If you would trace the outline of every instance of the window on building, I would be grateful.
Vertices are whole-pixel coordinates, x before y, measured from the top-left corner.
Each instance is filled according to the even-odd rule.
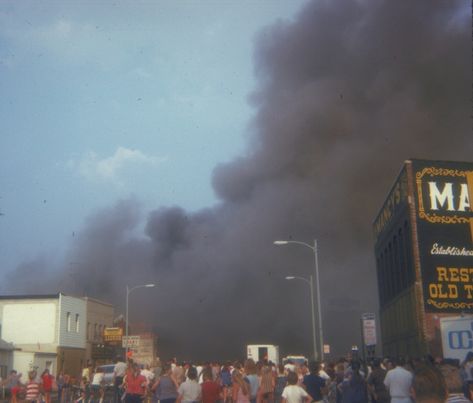
[[[75,332],[78,333],[79,333],[80,326],[79,315],[80,314],[76,314],[75,317]]]
[[[68,311],[66,316],[67,324],[67,331],[70,332],[71,330],[71,313],[69,312]]]
[[[91,339],[90,330],[90,322],[88,322],[87,325],[87,331],[86,336],[87,340],[90,340]]]

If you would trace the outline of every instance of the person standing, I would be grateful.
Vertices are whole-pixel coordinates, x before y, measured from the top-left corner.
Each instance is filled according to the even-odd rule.
[[[42,388],[43,390],[45,403],[51,403],[51,394],[53,383],[54,378],[50,373],[48,368],[46,368],[43,372],[41,376]]]
[[[415,371],[412,381],[411,391],[414,402],[419,403],[446,403],[448,396],[448,392],[445,380],[441,372],[437,369],[429,365],[424,365]]]
[[[5,382],[5,383],[7,387],[10,391],[11,399],[10,398],[10,403],[17,403],[17,396],[21,388],[21,384],[20,380],[22,376],[21,372],[18,374],[16,370],[11,370]]]
[[[217,382],[213,380],[212,368],[205,368],[202,375],[203,377],[203,382],[201,385],[202,403],[216,403],[221,400],[222,394],[222,388]]]
[[[120,357],[117,357],[115,361],[115,365],[113,374],[114,392],[114,403],[117,403],[121,401],[121,385],[123,384],[123,380],[127,370],[127,366],[125,362],[122,361]]]
[[[342,403],[368,403],[368,399],[367,384],[363,376],[360,372],[360,364],[357,360],[351,363],[351,370],[347,377],[340,386],[342,393]]]
[[[95,402],[103,402],[104,392],[103,386],[104,382],[104,373],[97,367],[94,373],[93,373],[91,385],[92,401]]]
[[[241,373],[238,369],[234,369],[232,373],[232,394],[231,398],[233,403],[250,403],[250,395],[251,393],[250,388],[250,384],[243,377]]]
[[[265,363],[261,371],[260,386],[258,393],[258,399],[259,403],[273,403],[274,399],[275,377],[273,374],[271,366]]]
[[[191,366],[187,372],[187,379],[179,386],[178,390],[178,394],[177,403],[193,403],[199,401],[201,398],[201,385],[197,382],[198,375],[196,367]]]
[[[287,378],[288,385],[284,389],[282,393],[282,403],[301,403],[305,402],[308,403],[312,400],[310,395],[301,387],[298,384],[298,377],[296,373],[292,371],[289,371]]]
[[[279,364],[278,368],[278,372],[275,383],[274,398],[275,403],[281,403],[282,399],[282,393],[284,389],[287,385],[287,378],[285,369],[283,365]]]
[[[36,379],[37,375],[36,371],[30,371],[28,374],[29,379],[27,384],[26,385],[26,401],[29,403],[35,403],[39,402],[40,390],[40,385],[37,381]]]
[[[245,361],[244,370],[246,380],[250,383],[250,403],[256,403],[259,387],[259,380],[257,374],[257,367],[253,359],[249,359]]]
[[[309,364],[309,375],[306,375],[303,379],[303,384],[307,392],[310,396],[314,402],[322,402],[323,396],[326,392],[326,383],[324,379],[319,376],[320,363],[312,360]]]
[[[369,376],[367,381],[369,390],[372,398],[372,403],[389,403],[390,399],[388,391],[385,386],[384,381],[387,371],[381,367],[381,361],[378,359],[374,359],[372,365],[373,369]]]
[[[445,381],[448,393],[448,397],[445,403],[469,403],[472,401],[464,396],[463,383],[458,365],[448,364],[443,364],[439,367]]]
[[[471,351],[467,353],[464,361],[461,366],[461,368],[464,380],[464,393],[467,398],[471,400],[473,397],[473,352]]]
[[[160,401],[160,403],[175,403],[177,398],[178,394],[177,390],[179,386],[173,374],[172,368],[170,364],[165,364],[162,368],[162,375],[156,380],[151,389],[152,392],[154,392],[154,401]]]
[[[59,403],[63,402],[62,401],[62,398],[64,382],[64,372],[65,371],[61,370],[56,379],[57,389],[57,399]]]
[[[391,403],[411,403],[412,401],[410,395],[410,388],[412,383],[413,377],[412,373],[404,368],[405,363],[404,359],[400,358],[396,360],[391,360],[394,368],[388,371],[385,378],[384,383],[389,392],[391,399]]]
[[[128,370],[124,378],[125,388],[126,393],[125,398],[125,403],[141,403],[142,399],[145,395],[146,385],[147,381],[145,377],[139,372],[141,372],[138,364],[134,363],[129,371]]]

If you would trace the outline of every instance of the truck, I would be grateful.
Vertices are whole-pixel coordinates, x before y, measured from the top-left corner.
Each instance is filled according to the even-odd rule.
[[[285,357],[284,357],[282,361],[283,365],[285,365],[289,363],[291,363],[297,366],[300,366],[307,363],[308,361],[307,357],[306,357],[302,355],[289,355]]]
[[[247,358],[252,359],[256,362],[261,361],[270,361],[275,364],[279,365],[279,346],[266,344],[261,345],[247,345]]]

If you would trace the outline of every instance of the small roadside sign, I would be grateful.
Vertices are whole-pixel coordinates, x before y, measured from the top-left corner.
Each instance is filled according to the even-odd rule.
[[[122,341],[122,347],[125,348],[130,348],[139,347],[140,343],[140,336],[127,336],[129,337],[123,336]]]

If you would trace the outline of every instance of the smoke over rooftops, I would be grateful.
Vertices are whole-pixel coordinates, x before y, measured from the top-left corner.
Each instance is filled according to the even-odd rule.
[[[312,1],[303,8],[294,22],[279,22],[261,31],[255,41],[254,60],[259,84],[249,99],[256,111],[246,154],[231,162],[217,166],[211,181],[221,201],[217,206],[190,214],[179,207],[161,208],[148,214],[145,233],[136,236],[143,212],[134,200],[123,201],[91,217],[72,245],[65,267],[59,278],[41,278],[34,286],[36,293],[44,280],[44,290],[83,293],[113,302],[123,310],[125,285],[156,282],[159,286],[132,295],[131,316],[154,324],[161,336],[163,353],[184,358],[237,358],[245,354],[244,344],[264,342],[278,344],[288,353],[310,353],[311,345],[309,291],[303,283],[283,281],[286,274],[308,276],[314,268],[312,251],[295,245],[280,247],[272,245],[275,239],[318,240],[325,338],[335,352],[342,353],[358,342],[359,313],[377,311],[377,292],[371,224],[404,160],[411,157],[471,161],[473,142],[471,127],[471,25],[469,5],[463,2],[345,0],[341,1]],[[10,274],[10,285],[24,291],[33,284],[22,281],[31,263]]]

